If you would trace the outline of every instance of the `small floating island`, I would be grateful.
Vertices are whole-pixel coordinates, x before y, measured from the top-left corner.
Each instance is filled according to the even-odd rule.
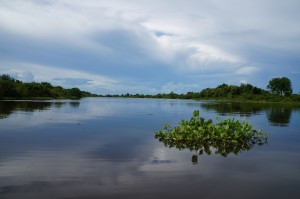
[[[254,130],[252,126],[246,121],[241,122],[241,121],[229,118],[224,120],[217,118],[215,123],[210,119],[205,122],[205,119],[199,116],[199,110],[193,111],[193,117],[189,121],[185,120],[181,121],[178,126],[172,128],[166,123],[163,129],[155,132],[155,138],[164,143],[165,147],[175,147],[179,149],[187,149],[194,151],[200,155],[204,153],[210,155],[213,151],[217,154],[221,155],[225,157],[229,154],[232,153],[236,155],[242,151],[250,150],[255,144],[260,145],[267,144],[267,140],[268,134],[263,132],[260,130]],[[198,160],[198,156],[196,153],[192,158],[192,162],[196,164]]]

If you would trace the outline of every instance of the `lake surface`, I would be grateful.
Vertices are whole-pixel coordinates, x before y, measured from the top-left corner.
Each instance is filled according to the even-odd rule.
[[[15,102],[0,101],[0,198],[44,199],[67,198],[185,198],[265,198],[283,198],[296,199],[300,198],[300,109],[295,107],[264,104],[231,103],[208,101],[145,99],[101,98],[85,98],[78,101],[65,100],[57,101],[30,101]],[[163,128],[165,122],[174,127],[182,119],[190,119],[194,110],[200,110],[200,116],[206,119],[225,118],[233,118],[249,122],[254,128],[269,132],[268,143],[262,146],[256,145],[248,151],[241,151],[238,155],[230,154],[225,157],[213,153],[199,155],[197,164],[193,164],[192,157],[196,153],[187,149],[181,150],[166,147],[154,137],[154,132]]]

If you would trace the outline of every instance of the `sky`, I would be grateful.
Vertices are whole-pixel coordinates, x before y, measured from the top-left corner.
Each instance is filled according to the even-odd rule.
[[[49,82],[54,85],[60,85],[66,88],[78,87],[83,90],[98,94],[115,94],[130,93],[151,94],[176,92],[174,93],[198,92],[205,88],[218,86],[223,83],[234,85],[249,83],[255,86],[266,89],[269,80],[276,77],[287,77],[291,80],[294,93],[300,93],[300,0],[294,0],[185,0],[43,0],[0,0],[0,74],[9,74],[13,77],[25,82]]]

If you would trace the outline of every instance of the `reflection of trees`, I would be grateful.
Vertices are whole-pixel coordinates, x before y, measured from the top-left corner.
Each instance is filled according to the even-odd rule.
[[[11,108],[11,103],[5,103],[0,101],[0,114],[4,116],[3,117],[6,115],[8,115],[12,113],[10,112],[14,109]]]
[[[78,101],[71,101],[73,102],[69,102],[70,106],[74,108],[78,108],[80,104],[80,102]]]
[[[59,109],[60,108],[66,104],[66,102],[54,102],[53,105],[54,107]]]
[[[1,101],[0,104],[0,114],[9,116],[14,110],[30,112],[37,110],[44,110],[50,107],[52,103],[50,102],[41,102],[23,101]]]
[[[251,117],[249,116],[254,115],[261,113],[259,112],[266,112],[267,118],[271,125],[274,125],[285,126],[289,124],[293,109],[300,110],[296,107],[291,105],[287,105],[266,103],[245,103],[235,102],[231,103],[221,102],[217,102],[212,103],[205,103],[201,104],[201,107],[207,110],[212,110],[217,112],[218,114],[223,115],[228,115],[237,114],[241,116]]]
[[[272,125],[279,126],[287,126],[289,124],[292,112],[292,108],[290,107],[275,107],[273,108],[267,112],[267,116],[269,121]]]
[[[243,151],[247,151],[254,147],[256,145],[260,145],[267,144],[267,138],[265,137],[258,137],[254,136],[252,137],[239,140],[239,142],[232,142],[231,140],[227,140],[207,139],[202,141],[196,140],[178,140],[159,138],[159,141],[164,143],[165,146],[170,148],[174,147],[179,149],[180,150],[185,149],[189,149],[189,150],[194,152],[195,153],[192,157],[192,163],[197,165],[198,161],[198,155],[201,155],[205,153],[205,154],[210,155],[214,152],[214,154],[217,154],[226,157],[231,153],[236,155],[241,152]]]
[[[56,107],[60,107],[67,103],[63,102],[53,102],[33,101],[0,101],[0,119],[3,119],[9,116],[14,110],[30,112],[37,111],[43,111],[48,109],[53,106]]]
[[[226,115],[233,114],[237,113],[242,116],[251,116],[252,114],[256,114],[264,110],[264,106],[263,104],[247,103],[241,103],[237,102],[235,103],[207,103],[201,104],[201,107],[208,110],[214,110],[218,113],[222,115]]]

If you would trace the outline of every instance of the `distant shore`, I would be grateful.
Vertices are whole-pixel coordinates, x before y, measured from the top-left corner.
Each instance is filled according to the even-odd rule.
[[[54,86],[47,82],[43,82],[39,83],[35,82],[25,83],[21,81],[17,80],[6,74],[0,76],[0,100],[42,100],[65,99],[70,99],[77,100],[83,97],[112,97],[135,98],[147,98],[170,99],[182,99],[205,100],[217,100],[237,102],[250,102],[273,103],[279,103],[300,104],[300,94],[293,94],[290,80],[287,78],[274,78],[270,81],[268,86],[269,90],[265,90],[254,86],[250,84],[241,84],[240,86],[232,85],[228,85],[224,83],[214,88],[206,88],[199,92],[188,92],[184,94],[178,94],[173,91],[169,93],[147,94],[110,94],[103,95],[93,94],[86,91],[82,91],[78,88],[64,88],[60,86]]]

